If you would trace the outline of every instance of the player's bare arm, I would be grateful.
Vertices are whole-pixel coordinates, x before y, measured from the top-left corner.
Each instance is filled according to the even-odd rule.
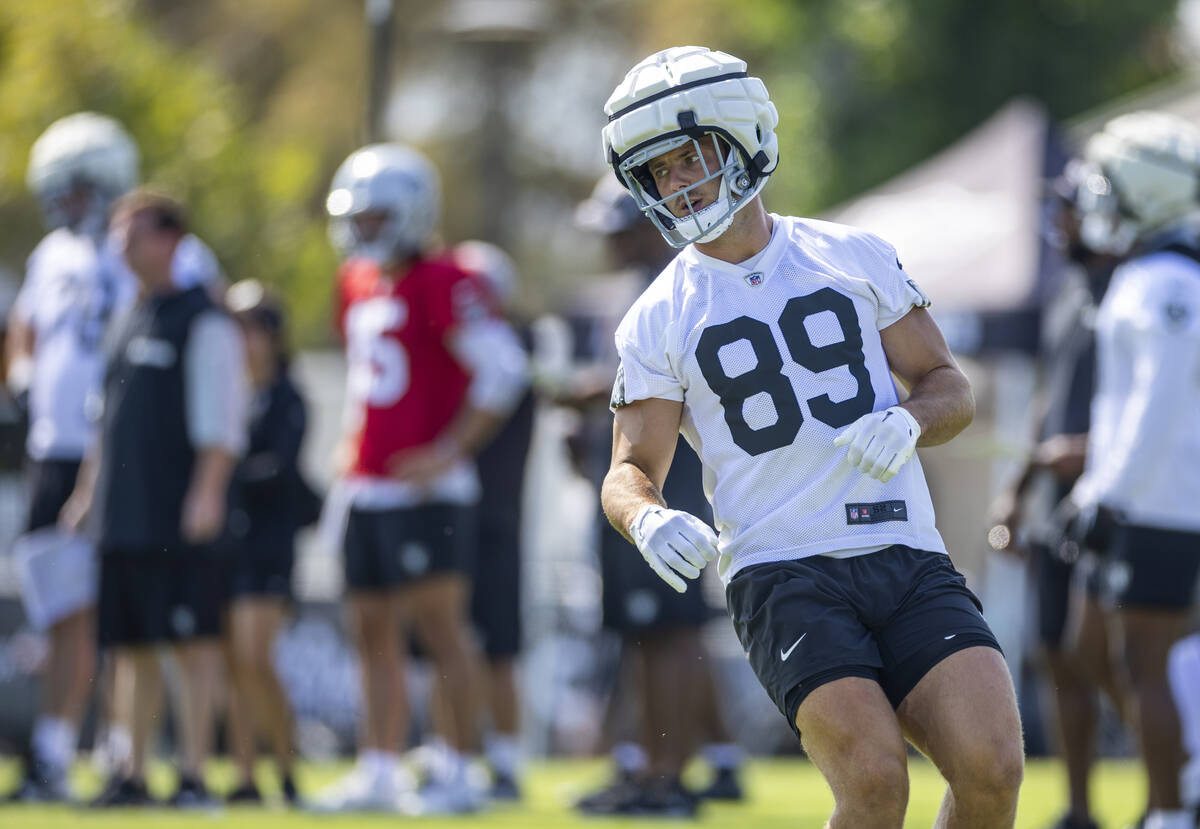
[[[661,491],[674,454],[683,407],[681,402],[651,398],[618,407],[615,414],[612,464],[602,486],[601,499],[605,512],[613,526],[635,545],[650,567],[677,592],[685,592],[686,584],[680,576],[695,580],[707,563],[717,556],[717,537],[714,530],[694,515],[666,507]]]
[[[639,510],[646,504],[665,505],[661,490],[673,458],[683,407],[681,402],[657,398],[633,401],[617,409],[615,413],[612,458],[611,465],[602,485],[601,504],[611,524],[632,543],[629,528]]]
[[[901,405],[919,424],[921,430],[917,446],[932,446],[947,442],[969,425],[974,418],[975,400],[968,380],[957,365],[936,323],[925,308],[914,308],[902,318],[879,333],[891,369],[909,391],[909,396]]]
[[[399,453],[392,458],[391,472],[397,479],[421,486],[428,484],[444,473],[460,460],[474,456],[506,421],[507,414],[468,406],[463,408],[443,433],[432,443]]]

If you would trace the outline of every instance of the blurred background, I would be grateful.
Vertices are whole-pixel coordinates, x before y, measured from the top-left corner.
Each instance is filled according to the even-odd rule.
[[[327,240],[324,202],[332,172],[348,153],[367,141],[396,139],[420,147],[440,169],[446,197],[441,231],[448,244],[475,237],[509,250],[521,270],[518,308],[527,319],[562,314],[609,264],[600,239],[575,229],[571,212],[604,171],[599,139],[603,102],[629,65],[664,46],[695,42],[739,55],[765,81],[780,112],[781,165],[763,197],[772,212],[823,216],[864,226],[888,239],[933,301],[933,311],[975,384],[980,413],[970,430],[947,447],[922,451],[944,535],[958,565],[981,596],[1018,679],[1029,676],[1028,602],[1022,565],[985,553],[986,504],[1029,447],[1039,330],[1059,272],[1039,233],[1043,187],[1078,139],[1119,111],[1152,107],[1200,118],[1200,3],[1195,0],[1022,0],[989,4],[904,0],[257,0],[6,0],[0,7],[0,305],[12,301],[29,253],[45,231],[24,180],[31,144],[52,120],[81,109],[107,113],[125,124],[142,150],[142,178],[181,197],[230,279],[260,278],[287,299],[300,356],[296,373],[314,414],[304,464],[315,480],[327,479],[344,383],[343,363],[330,326],[336,257]],[[599,588],[591,531],[598,503],[593,486],[572,472],[565,444],[573,414],[542,403],[526,475],[524,718],[528,747],[537,752],[595,752],[613,648],[599,631]],[[340,566],[318,539],[308,537],[297,570],[298,613],[276,652],[303,727],[302,750],[315,755],[346,748],[353,734],[355,667],[339,627]],[[33,715],[39,640],[24,624],[7,560],[0,555],[0,745],[16,740]],[[724,617],[720,583],[710,583],[714,617],[709,634],[745,745],[759,752],[794,751],[797,746],[752,676]],[[23,516],[19,424],[8,416],[0,491],[0,532],[5,550]],[[1021,688],[1031,752],[1044,749],[1035,686]]]

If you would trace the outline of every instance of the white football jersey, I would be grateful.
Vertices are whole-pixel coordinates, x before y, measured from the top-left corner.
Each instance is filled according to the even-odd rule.
[[[33,459],[77,459],[83,456],[93,437],[95,426],[90,403],[97,402],[103,371],[102,340],[108,324],[115,314],[131,305],[137,291],[135,279],[108,244],[100,250],[91,238],[60,228],[47,235],[31,254],[27,266],[26,278],[15,302],[14,311],[34,331],[33,372],[29,395],[30,423],[26,450]]]
[[[835,437],[861,416],[899,402],[878,332],[929,300],[901,268],[893,248],[875,236],[853,228],[823,221],[775,216],[772,240],[750,268],[710,258],[689,246],[669,265],[626,314],[615,335],[621,362],[613,397],[614,408],[639,399],[662,398],[684,402],[681,432],[703,461],[705,491],[713,507],[720,543],[719,573],[727,583],[738,570],[754,564],[820,555],[854,555],[897,544],[945,553],[920,462],[915,456],[887,484],[871,478],[845,461],[847,449],[833,447]]]
[[[1083,506],[1098,503],[1122,510],[1130,523],[1166,529],[1200,531],[1200,378],[1200,263],[1178,252],[1160,251],[1137,258],[1117,268],[1096,318],[1098,369],[1085,472],[1072,497]]]

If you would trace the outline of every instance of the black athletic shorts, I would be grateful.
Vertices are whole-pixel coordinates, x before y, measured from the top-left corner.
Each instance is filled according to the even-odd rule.
[[[851,675],[877,680],[893,707],[897,707],[930,669],[953,652],[978,645],[1001,649],[981,613],[980,603],[946,555],[895,545],[875,553],[844,559],[817,556],[749,567],[737,573],[726,589],[727,604],[737,634],[759,680],[795,732],[796,711],[808,694],[821,685]]]
[[[499,516],[481,517],[477,532],[478,540],[474,557],[473,589],[471,608],[471,616],[487,660],[498,660],[514,657],[521,649],[522,628],[521,623],[520,586],[521,579],[520,526],[518,521]]]
[[[77,460],[36,460],[30,459],[27,465],[27,475],[30,487],[29,511],[26,522],[26,531],[29,532],[56,524],[61,510],[73,491],[81,462]]]
[[[231,600],[240,597],[292,598],[292,576],[295,558],[295,522],[287,515],[279,516],[260,510],[251,510],[237,505],[231,511],[229,520],[230,532],[227,540],[230,562],[229,595]]]
[[[1039,641],[1047,648],[1057,650],[1061,648],[1069,611],[1071,586],[1077,562],[1067,562],[1053,554],[1049,546],[1041,544],[1030,544],[1030,553],[1037,600]]]
[[[118,551],[105,551],[100,555],[100,586],[98,606],[98,639],[101,646],[137,646],[221,636],[221,615],[226,605],[229,561],[216,556],[192,552],[129,553]]]
[[[1200,533],[1161,529],[1142,526],[1120,524],[1116,528],[1107,560],[1103,564],[1107,598],[1117,607],[1140,607],[1185,610],[1193,604],[1200,563]]]
[[[344,568],[346,589],[371,591],[392,589],[410,584],[437,573],[458,572],[470,576],[475,533],[475,511],[473,507],[450,504],[428,504],[415,507],[372,510],[352,508],[348,515],[344,549]]]
[[[626,637],[642,632],[662,631],[682,627],[699,627],[714,615],[697,583],[691,583],[685,593],[680,594],[663,581],[649,566],[636,548],[601,517],[600,562],[601,566],[603,626]]]

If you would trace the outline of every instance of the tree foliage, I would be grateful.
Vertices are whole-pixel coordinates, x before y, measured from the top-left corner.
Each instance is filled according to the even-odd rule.
[[[0,267],[16,272],[42,232],[34,203],[23,185],[29,146],[50,121],[82,108],[106,112],[125,123],[141,146],[143,177],[180,195],[192,208],[197,232],[212,244],[231,278],[257,277],[280,288],[291,302],[298,338],[307,343],[325,338],[334,257],[326,240],[322,201],[334,166],[361,141],[366,42],[362,0],[212,0],[202,3],[148,0],[4,0],[0,9]],[[571,77],[546,78],[546,59],[587,37],[594,43],[624,42],[632,59],[668,45],[696,41],[747,58],[754,72],[765,78],[781,113],[782,166],[768,194],[772,206],[790,212],[814,212],[879,182],[944,146],[1015,95],[1034,95],[1060,117],[1069,117],[1176,69],[1169,35],[1177,0],[1027,0],[1009,3],[953,3],[946,0],[692,0],[616,1],[550,0],[556,25],[502,76],[526,91],[510,97],[525,104],[518,119],[540,136],[578,134],[555,120],[579,109],[544,100],[537,90],[560,89]],[[447,212],[452,238],[485,232],[496,211],[485,162],[501,156],[478,149],[489,139],[488,115],[470,147],[443,140],[427,147],[442,164],[453,209]],[[544,195],[554,185],[567,192],[547,202],[558,212],[589,185],[596,169],[578,169],[579,153],[562,152],[558,141],[540,145],[534,160],[511,152],[501,180]],[[448,35],[436,22],[450,1],[397,0],[398,43],[410,53]],[[444,49],[469,76],[486,78],[486,53],[463,43]],[[449,101],[446,111],[460,115],[486,105],[468,97]],[[589,90],[617,83],[615,78],[590,80]],[[598,142],[588,129],[588,158]],[[552,269],[563,271],[561,252]]]

